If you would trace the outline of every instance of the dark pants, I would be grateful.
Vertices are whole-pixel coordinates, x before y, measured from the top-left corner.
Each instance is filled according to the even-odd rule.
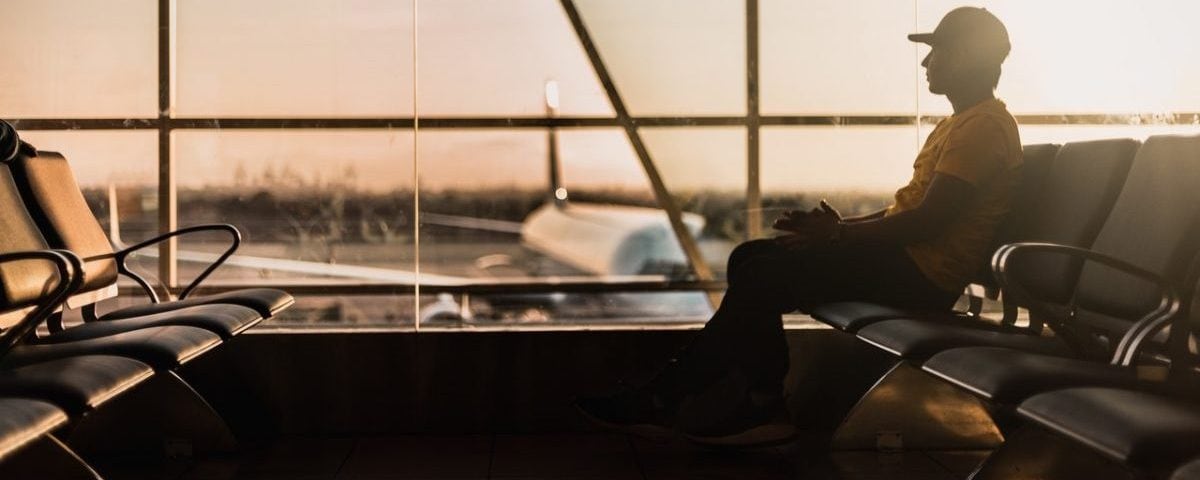
[[[780,315],[796,310],[807,311],[819,304],[839,301],[860,300],[902,307],[929,310],[943,310],[951,308],[961,292],[948,292],[937,287],[924,277],[902,248],[854,248],[842,246],[829,246],[796,252],[783,248],[771,240],[754,240],[739,245],[730,256],[727,273],[729,286],[721,305],[681,357],[665,370],[656,382],[656,389],[670,397],[678,398],[704,388],[734,369],[740,370],[755,389],[778,390],[788,369],[789,357]]]

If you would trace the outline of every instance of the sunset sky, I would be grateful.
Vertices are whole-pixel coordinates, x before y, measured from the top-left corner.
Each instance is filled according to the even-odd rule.
[[[612,110],[557,0],[420,0],[414,12],[413,0],[176,0],[173,114],[182,117],[404,117],[419,116],[541,116],[543,83],[552,78],[561,86],[562,116],[612,116]],[[1194,41],[1190,22],[1200,17],[1200,2],[1185,0],[1126,1],[1114,0],[998,0],[982,2],[1007,24],[1014,46],[998,93],[1015,113],[1200,112],[1200,42]],[[917,65],[925,50],[904,40],[907,32],[932,29],[944,12],[960,3],[946,0],[760,0],[761,98],[764,115],[907,115],[948,113],[947,102],[924,91],[923,72]],[[0,32],[0,53],[10,66],[0,71],[0,116],[7,118],[149,118],[157,115],[155,0],[3,0],[0,15],[17,19]],[[744,5],[740,0],[576,0],[630,111],[636,115],[743,115],[746,107]],[[176,131],[174,145],[181,187],[231,185],[238,165],[250,172],[289,167],[313,177],[334,178],[352,164],[359,187],[375,190],[412,187],[412,131],[292,131]],[[763,187],[769,191],[816,189],[890,190],[906,178],[924,129],[901,127],[777,127],[763,129]],[[417,138],[422,188],[537,187],[545,183],[546,133],[536,130],[421,131]],[[741,128],[660,128],[641,131],[670,188],[737,190],[745,185],[745,130]],[[146,132],[34,132],[26,135],[43,148],[67,152],[84,183],[154,183],[156,133]],[[559,146],[568,187],[644,187],[645,179],[622,131],[614,128],[562,130]],[[1023,127],[1024,143],[1200,130],[1198,126],[1164,127]],[[414,83],[413,25],[419,35]]]

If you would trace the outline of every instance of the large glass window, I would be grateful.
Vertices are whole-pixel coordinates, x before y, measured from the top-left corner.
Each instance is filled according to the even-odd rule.
[[[577,0],[577,4],[585,26],[595,42],[601,58],[610,70],[617,89],[627,102],[630,113],[636,115],[741,115],[746,113],[746,53],[745,4],[737,1],[711,0]]]
[[[286,0],[174,1],[173,112],[181,117],[400,117],[413,115],[413,0],[325,0],[298,2]]]
[[[0,110],[7,118],[123,118],[156,116],[157,99],[157,20],[155,0],[5,0],[2,11],[5,18],[10,20],[0,35],[0,55],[6,66],[0,70]]]
[[[1200,112],[1200,67],[1190,60],[1200,54],[1200,46],[1194,40],[1192,21],[1200,12],[1200,4],[1184,0],[1152,0],[1133,3],[1119,0],[1070,0],[1047,2],[1032,0],[994,0],[975,3],[994,12],[1006,25],[1012,40],[1012,49],[997,93],[1008,101],[1013,113],[1047,114],[1099,113],[1104,114]],[[930,30],[943,14],[961,3],[949,0],[919,0],[917,24]],[[921,98],[922,107],[932,112],[946,112],[945,102],[924,92]]]
[[[915,97],[918,63],[915,59],[914,45],[904,36],[912,31],[913,3],[893,0],[857,1],[852,5],[836,0],[760,0],[760,60],[762,113],[772,115],[912,115],[915,110]]]
[[[845,213],[864,213],[885,206],[911,173],[912,160],[935,121],[952,112],[945,98],[928,93],[920,63],[929,48],[906,41],[906,33],[931,30],[956,3],[949,0],[524,0],[516,3],[481,0],[6,0],[4,12],[19,20],[0,30],[0,54],[11,68],[0,70],[0,113],[41,149],[63,151],[72,162],[89,204],[117,242],[129,243],[172,227],[168,223],[234,222],[246,237],[239,253],[211,280],[216,286],[267,285],[293,289],[301,301],[266,327],[483,328],[493,326],[697,323],[711,314],[710,295],[722,291],[726,256],[741,240],[772,235],[769,224],[782,209],[810,208],[825,197]],[[1183,0],[1102,1],[987,0],[982,3],[1006,22],[1014,46],[997,93],[1017,115],[1025,144],[1200,131],[1200,76],[1189,22],[1200,8]],[[174,272],[185,282],[224,245],[217,235],[180,240],[171,266],[151,251],[137,261],[150,273]]]

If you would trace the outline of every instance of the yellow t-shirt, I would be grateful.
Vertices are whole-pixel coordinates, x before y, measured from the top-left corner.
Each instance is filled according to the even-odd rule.
[[[1020,179],[1023,156],[1016,122],[1002,101],[993,99],[985,101],[939,122],[929,136],[914,163],[914,172],[910,183],[896,192],[894,203],[888,210],[889,215],[915,208],[922,202],[935,173],[954,176],[971,184],[977,190],[969,205],[939,236],[909,245],[905,249],[926,278],[945,291],[958,291],[968,284],[990,255],[994,235],[998,225],[1009,210],[1012,197]]]

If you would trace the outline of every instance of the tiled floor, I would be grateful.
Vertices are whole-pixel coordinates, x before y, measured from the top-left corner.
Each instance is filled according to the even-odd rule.
[[[985,455],[977,452],[883,454],[869,453],[844,453],[832,455],[816,442],[800,441],[785,446],[741,451],[720,451],[701,448],[682,441],[656,442],[613,434],[541,434],[525,435],[407,436],[346,439],[314,438],[286,438],[238,455],[156,465],[102,465],[99,470],[109,479],[229,480],[233,479],[366,480],[401,479],[613,479],[845,479],[849,480],[908,479],[946,480],[965,477]]]

